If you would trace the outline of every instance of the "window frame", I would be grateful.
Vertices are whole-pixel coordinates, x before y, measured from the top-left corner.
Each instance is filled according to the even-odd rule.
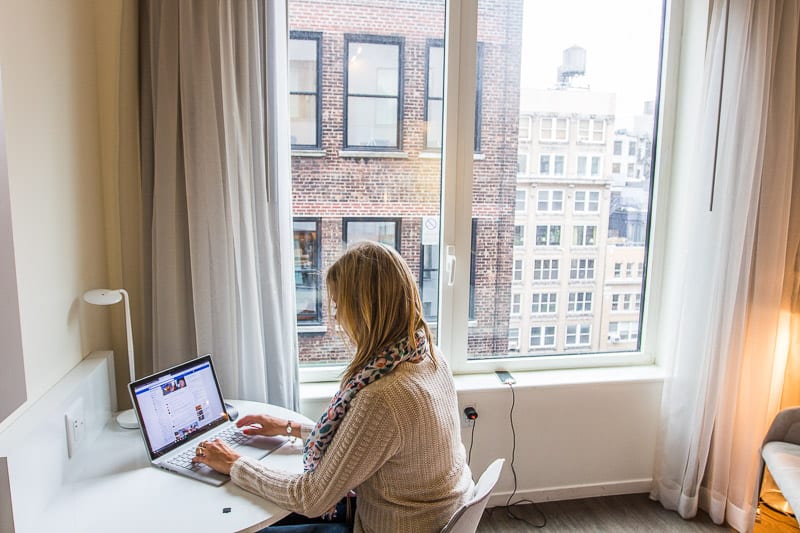
[[[402,218],[398,217],[351,217],[342,217],[341,220],[342,241],[345,246],[349,246],[348,229],[348,222],[395,222],[395,239],[394,249],[400,252],[402,229]]]
[[[316,98],[316,141],[314,145],[298,144],[291,144],[292,150],[317,150],[321,149],[322,143],[322,40],[323,32],[294,30],[289,32],[289,40],[311,40],[316,41],[316,92],[312,93],[308,92],[289,92],[290,96],[299,94],[302,95],[314,95]]]
[[[322,224],[322,217],[308,217],[298,216],[292,218],[293,226],[293,244],[295,237],[294,222],[314,222],[317,242],[315,247],[314,254],[313,263],[316,267],[317,276],[316,277],[316,318],[300,322],[298,311],[295,315],[297,321],[298,333],[306,333],[310,330],[314,330],[323,324],[322,307],[322,285],[321,281],[322,275],[321,271],[322,249],[322,236],[321,232]],[[296,278],[298,270],[295,266],[293,269]],[[295,291],[297,286],[295,282]]]
[[[394,36],[354,33],[344,33],[343,71],[343,112],[342,116],[343,126],[343,150],[358,151],[391,152],[398,152],[403,150],[403,135],[402,120],[404,109],[404,52],[405,38],[401,36]],[[398,85],[397,96],[386,96],[374,94],[349,93],[349,67],[348,62],[350,45],[354,43],[376,44],[387,45],[396,45],[398,49]],[[349,101],[351,97],[390,99],[397,99],[397,105],[396,122],[395,126],[397,142],[397,146],[378,146],[349,144],[349,112],[350,108]]]

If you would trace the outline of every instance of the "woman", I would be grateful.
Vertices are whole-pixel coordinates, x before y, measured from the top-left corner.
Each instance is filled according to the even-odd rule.
[[[201,443],[196,460],[230,476],[235,483],[298,514],[314,518],[332,510],[352,488],[357,492],[354,531],[395,532],[412,531],[416,533],[439,531],[472,491],[473,484],[461,442],[454,384],[446,360],[434,353],[430,330],[424,320],[417,285],[407,264],[394,249],[374,242],[362,242],[349,249],[329,268],[326,278],[329,308],[334,310],[336,322],[355,347],[355,354],[345,371],[339,390],[315,427],[267,416],[246,416],[237,422],[248,434],[271,435],[300,435],[305,439],[303,475],[276,471],[254,460],[240,456],[220,442]]]

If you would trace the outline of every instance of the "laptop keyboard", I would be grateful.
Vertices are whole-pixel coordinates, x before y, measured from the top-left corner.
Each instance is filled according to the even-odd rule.
[[[216,434],[210,436],[208,440],[219,439],[231,447],[234,448],[247,441],[250,437],[244,434],[234,426],[229,426],[228,428]],[[196,448],[190,448],[166,462],[171,465],[195,471],[203,467],[202,463],[193,463],[192,460],[196,455]]]

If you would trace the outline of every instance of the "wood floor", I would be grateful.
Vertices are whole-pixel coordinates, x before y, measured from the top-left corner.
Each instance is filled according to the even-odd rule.
[[[542,512],[546,518],[546,524],[540,531],[547,532],[607,532],[611,533],[674,532],[702,532],[725,533],[734,532],[732,528],[715,525],[707,515],[701,512],[693,520],[684,520],[677,513],[664,509],[661,504],[650,500],[646,494],[627,495],[543,503],[532,505],[513,506],[513,513],[526,519],[529,523],[512,519],[508,516],[505,508],[497,507],[486,510],[478,528],[478,533],[521,532],[538,531],[532,524],[542,525],[542,516],[537,510]]]

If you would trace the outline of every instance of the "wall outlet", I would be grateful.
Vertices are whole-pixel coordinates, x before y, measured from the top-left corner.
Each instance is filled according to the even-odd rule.
[[[83,398],[78,398],[70,405],[65,414],[65,427],[67,435],[67,445],[68,457],[72,457],[83,444],[86,440],[86,422]]]
[[[476,402],[468,402],[463,404],[460,409],[461,424],[462,428],[471,428],[474,424],[476,420],[468,418],[465,412],[468,408],[472,408],[478,413],[480,413]]]

